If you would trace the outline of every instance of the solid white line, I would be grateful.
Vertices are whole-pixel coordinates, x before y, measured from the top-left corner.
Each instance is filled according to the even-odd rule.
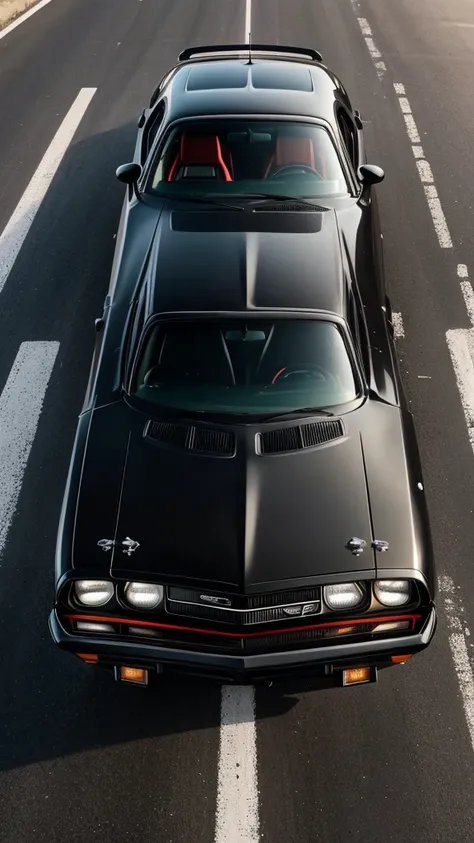
[[[45,394],[59,348],[59,342],[25,342],[21,345],[0,398],[0,558],[4,549],[9,529],[15,512],[24,474],[38,424]]]
[[[255,689],[251,686],[222,686],[221,717],[218,771],[215,843],[259,843],[259,818],[255,710]]]
[[[446,338],[451,357],[468,430],[469,439],[474,451],[474,369],[472,353],[474,345],[470,330],[464,329],[449,330],[446,334]]]
[[[425,193],[435,229],[441,248],[452,248],[453,245],[447,224],[436,189],[435,185],[424,185]]]
[[[470,735],[472,747],[474,750],[474,677],[466,639],[470,634],[469,630],[464,626],[462,619],[464,608],[459,593],[454,584],[453,580],[448,576],[442,576],[439,580],[439,586],[440,592],[443,596],[443,601],[449,629],[449,643],[461,693],[464,711]]]
[[[372,31],[370,26],[366,18],[358,18],[359,23],[361,30],[362,33],[364,37],[371,37],[372,35]]]
[[[50,185],[81,121],[97,89],[93,88],[83,88],[79,93],[53,139],[0,238],[0,293],[3,288],[15,261]]]
[[[0,30],[0,40],[6,36],[13,30],[38,11],[47,5],[52,1],[50,0],[40,0],[36,5],[17,18],[10,24],[2,30]]]
[[[251,32],[251,22],[252,4],[252,0],[246,0],[245,15],[245,21],[244,42],[245,44],[249,43],[249,36]]]
[[[394,335],[395,339],[401,339],[405,337],[405,333],[402,315],[400,312],[392,312],[392,323],[394,330]]]

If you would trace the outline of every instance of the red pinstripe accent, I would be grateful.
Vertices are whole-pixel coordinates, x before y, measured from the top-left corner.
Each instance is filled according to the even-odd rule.
[[[99,622],[116,623],[153,628],[180,631],[231,638],[250,638],[327,628],[342,626],[349,626],[370,623],[392,622],[406,620],[412,620],[412,630],[416,620],[422,619],[422,614],[410,614],[379,617],[369,617],[357,619],[351,619],[294,627],[274,629],[262,632],[246,633],[227,632],[190,627],[179,625],[116,617],[98,616],[83,614],[66,614],[65,618],[69,620],[82,620]]]

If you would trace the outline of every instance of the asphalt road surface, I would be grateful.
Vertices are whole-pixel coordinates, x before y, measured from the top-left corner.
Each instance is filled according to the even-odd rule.
[[[52,0],[11,31],[0,37],[0,249],[0,842],[42,841],[191,843],[346,843],[357,840],[462,843],[473,840],[474,688],[469,627],[474,630],[474,368],[471,357],[474,296],[468,274],[474,271],[474,124],[473,113],[474,9],[470,0]],[[131,158],[138,115],[155,85],[183,48],[192,44],[242,41],[250,22],[253,40],[315,47],[342,78],[365,123],[370,161],[384,167],[387,179],[379,188],[388,285],[397,316],[398,348],[420,442],[440,579],[438,634],[430,649],[406,665],[384,672],[375,686],[302,693],[287,688],[232,691],[184,680],[150,693],[116,684],[110,677],[55,649],[46,626],[53,596],[54,548],[57,524],[77,415],[81,407],[94,341],[93,319],[100,315],[107,286],[124,189],[114,179],[115,167]]]

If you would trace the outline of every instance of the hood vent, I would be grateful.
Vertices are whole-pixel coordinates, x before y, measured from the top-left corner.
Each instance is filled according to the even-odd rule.
[[[318,446],[337,439],[344,436],[344,429],[341,420],[329,420],[273,430],[260,434],[260,454],[264,455],[296,451]]]
[[[226,431],[198,427],[189,424],[159,421],[149,421],[145,427],[144,436],[148,439],[168,445],[197,453],[218,456],[233,456],[235,452],[235,435]]]

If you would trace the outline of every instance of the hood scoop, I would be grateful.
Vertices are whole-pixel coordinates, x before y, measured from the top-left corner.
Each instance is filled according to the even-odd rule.
[[[235,453],[235,436],[232,432],[209,428],[203,428],[190,424],[160,421],[150,421],[145,425],[144,437],[149,440],[179,449],[186,450],[196,453],[224,457],[232,457]]]
[[[288,427],[269,431],[259,434],[257,445],[260,455],[265,455],[283,453],[301,450],[318,446],[343,437],[345,432],[341,420],[331,420]]]

